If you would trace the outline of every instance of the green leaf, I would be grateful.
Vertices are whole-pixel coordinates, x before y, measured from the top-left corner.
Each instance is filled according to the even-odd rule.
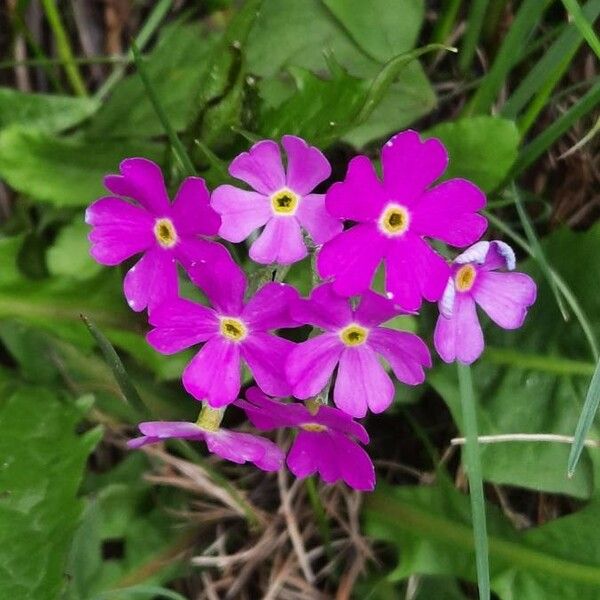
[[[52,275],[70,278],[77,280],[85,280],[98,274],[103,267],[92,259],[89,253],[89,243],[87,237],[90,229],[79,214],[74,221],[61,229],[52,247],[48,249],[47,256],[48,269]]]
[[[600,517],[600,503],[595,500],[585,508],[574,514],[557,519],[545,525],[517,533],[494,505],[487,508],[490,537],[491,588],[501,600],[538,600],[542,598],[577,598],[581,600],[596,600],[600,582],[600,545],[595,534],[595,524]],[[406,579],[410,574],[453,575],[475,582],[472,533],[469,522],[469,499],[449,485],[387,488],[380,484],[378,490],[366,500],[367,531],[372,537],[389,541],[397,546],[400,557],[399,566],[389,575],[392,580]]]
[[[40,388],[23,388],[0,403],[0,450],[3,466],[0,472],[0,536],[3,542],[0,548],[0,598],[34,598],[38,600],[56,600],[65,582],[64,569],[69,546],[82,509],[82,502],[76,497],[87,458],[99,439],[101,432],[98,428],[79,437],[74,430],[82,415],[82,410],[74,405],[63,401],[48,391]]]
[[[505,179],[516,158],[520,137],[517,127],[512,121],[494,117],[478,116],[440,124],[430,129],[425,133],[425,137],[438,137],[449,151],[450,163],[444,177],[464,177],[474,182],[487,192],[492,191]]]
[[[185,24],[177,23],[165,28],[157,44],[148,57],[143,60],[148,78],[159,97],[170,122],[176,131],[184,130],[194,108],[194,101],[200,90],[205,70],[203,64],[212,47],[215,38],[197,24]],[[108,137],[134,138],[155,136],[164,133],[163,127],[148,97],[139,73],[134,73],[117,84],[110,96],[92,120],[86,133],[88,138],[101,139]]]
[[[8,88],[0,88],[0,129],[13,125],[17,125],[50,133],[57,133],[74,126],[80,123],[94,113],[99,106],[97,102],[88,98],[79,98],[55,95],[26,93]]]
[[[63,138],[55,137],[39,131],[29,131],[18,128],[9,128],[0,133],[0,176],[14,189],[29,196],[34,200],[48,202],[60,206],[85,206],[106,192],[101,182],[105,175],[118,169],[119,162],[127,157],[140,156],[159,161],[162,153],[162,146],[148,142],[123,141],[104,139],[91,142],[77,137]]]

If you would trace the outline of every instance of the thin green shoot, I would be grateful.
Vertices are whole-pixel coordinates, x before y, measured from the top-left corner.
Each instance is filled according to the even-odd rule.
[[[600,41],[593,28],[593,21],[591,24],[583,11],[577,0],[562,0],[562,2],[578,29],[598,58],[600,60]]]

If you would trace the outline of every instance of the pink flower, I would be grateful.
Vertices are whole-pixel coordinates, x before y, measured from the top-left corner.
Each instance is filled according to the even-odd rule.
[[[155,308],[166,298],[176,296],[178,287],[176,261],[180,262],[189,273],[195,266],[209,268],[211,264],[231,260],[227,251],[222,245],[201,237],[215,235],[220,225],[220,216],[209,206],[209,194],[203,179],[190,177],[183,182],[172,205],[169,200],[161,170],[154,162],[143,158],[129,158],[120,163],[120,175],[110,175],[105,178],[105,185],[114,195],[132,199],[133,203],[111,196],[98,199],[86,210],[86,222],[93,227],[89,235],[92,256],[101,264],[114,266],[139,253],[143,253],[142,258],[128,272],[124,281],[124,293],[131,308],[136,311]]]
[[[265,226],[261,234],[250,247],[249,255],[254,261],[264,264],[290,264],[300,260],[308,254],[302,234],[302,227],[308,232],[315,244],[320,245],[327,241],[342,230],[342,222],[328,214],[325,208],[324,195],[311,193],[318,184],[329,177],[331,169],[327,160],[319,150],[298,137],[287,135],[282,137],[282,143],[287,155],[287,168],[284,172],[279,148],[276,142],[269,140],[259,141],[247,152],[242,153],[233,160],[228,170],[232,176],[245,182],[255,191],[246,191],[230,185],[221,185],[212,193],[212,205],[221,216],[223,222],[218,235],[232,242],[241,242],[259,227]]]
[[[472,246],[456,258],[442,298],[439,304],[440,315],[437,322],[434,334],[434,342],[436,349],[443,360],[448,363],[457,360],[463,363],[470,364],[480,356],[484,348],[483,335],[476,311],[476,303],[480,306],[496,324],[505,329],[516,329],[522,325],[529,307],[536,301],[536,284],[528,275],[521,273],[496,272],[497,269],[504,267],[512,271],[515,267],[515,257],[511,247],[500,241],[482,241]]]
[[[319,253],[317,263],[321,278],[333,278],[335,292],[345,296],[357,295],[369,288],[375,271],[383,259],[385,266],[385,286],[389,297],[406,311],[419,309],[423,297],[432,302],[441,298],[449,273],[445,260],[428,246],[423,237],[435,238],[453,246],[464,247],[479,239],[487,227],[486,219],[477,213],[485,204],[484,194],[471,182],[461,179],[450,179],[430,189],[431,184],[443,174],[448,162],[446,150],[438,139],[432,139],[422,142],[415,131],[405,131],[394,136],[384,146],[381,153],[384,177],[381,182],[367,156],[358,156],[351,160],[345,181],[333,185],[327,193],[326,208],[333,216],[359,223],[325,244]]]
[[[159,421],[157,422],[144,422],[139,424],[139,429],[143,436],[130,440],[127,445],[132,449],[174,438],[205,442],[209,451],[229,461],[240,464],[251,462],[264,471],[277,471],[282,466],[284,455],[277,445],[265,438],[249,434],[222,429],[212,430],[203,428],[194,423],[188,422],[177,422]]]
[[[383,322],[388,320],[398,313],[391,301],[371,291],[365,292],[356,310],[352,310],[348,299],[336,295],[331,284],[323,284],[313,290],[309,300],[298,300],[295,304],[292,314],[299,323],[307,323],[323,329],[324,333],[297,345],[289,354],[286,370],[295,397],[303,399],[317,395],[324,387],[338,364],[338,368],[334,391],[334,401],[337,407],[353,417],[363,417],[369,409],[376,413],[382,412],[391,404],[394,394],[394,385],[378,358],[382,355],[390,365],[397,378],[404,383],[415,385],[424,382],[423,366],[431,366],[430,354],[424,342],[414,334],[379,326]]]
[[[210,407],[218,408],[233,402],[239,393],[242,360],[246,363],[260,388],[271,395],[284,395],[290,392],[284,370],[287,357],[294,343],[274,335],[269,331],[296,325],[289,313],[291,303],[298,298],[298,292],[291,286],[276,282],[266,283],[245,305],[243,301],[246,284],[245,276],[235,264],[227,269],[223,268],[206,287],[206,294],[215,308],[208,307],[185,299],[167,300],[150,315],[150,323],[155,327],[147,336],[147,341],[158,351],[164,354],[171,354],[201,343],[202,347],[184,370],[182,379],[185,389],[198,400],[206,400]]]
[[[282,427],[292,427],[297,429],[298,433],[287,457],[287,464],[290,470],[296,477],[303,478],[318,472],[327,484],[342,480],[356,490],[373,491],[375,484],[375,474],[372,462],[365,450],[353,439],[355,438],[366,444],[369,440],[366,430],[345,413],[334,408],[323,406],[314,414],[299,403],[286,403],[275,401],[267,397],[257,388],[252,388],[246,393],[247,400],[237,400],[236,405],[244,409],[249,419],[257,429],[267,431]]]

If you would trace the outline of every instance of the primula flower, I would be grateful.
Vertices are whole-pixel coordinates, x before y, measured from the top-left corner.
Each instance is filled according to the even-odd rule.
[[[240,464],[251,462],[264,471],[277,471],[283,464],[284,454],[277,445],[265,438],[245,433],[219,428],[214,429],[201,427],[197,424],[189,422],[179,422],[160,421],[156,422],[143,422],[138,426],[142,436],[131,440],[126,444],[132,449],[174,438],[205,442],[208,450],[224,459]]]
[[[114,266],[139,253],[143,253],[142,258],[129,271],[124,280],[124,293],[131,308],[136,311],[155,308],[166,298],[177,296],[177,260],[189,273],[195,268],[198,278],[202,278],[198,269],[231,260],[227,251],[222,245],[201,237],[215,235],[220,227],[220,217],[209,205],[209,193],[203,179],[195,177],[185,179],[178,190],[174,202],[170,203],[161,170],[154,162],[143,158],[129,158],[120,163],[120,175],[109,175],[104,180],[105,186],[116,196],[132,199],[134,203],[112,196],[100,198],[86,210],[86,222],[93,227],[88,237],[92,244],[91,255],[101,264]]]
[[[536,284],[528,275],[521,273],[496,272],[497,269],[505,267],[511,271],[515,268],[515,256],[510,246],[500,241],[482,241],[472,246],[455,259],[447,285],[439,305],[440,315],[437,322],[434,334],[434,344],[441,358],[446,362],[451,362],[457,359],[463,363],[470,364],[480,356],[484,348],[483,333],[476,313],[476,303],[480,306],[496,324],[505,329],[515,329],[521,326],[526,316],[528,307],[534,303],[536,298]]]
[[[286,370],[294,396],[303,399],[316,395],[323,389],[338,364],[338,368],[334,391],[334,401],[337,407],[353,417],[363,417],[369,409],[376,413],[382,412],[391,404],[394,394],[394,385],[378,358],[382,355],[390,365],[396,377],[404,383],[415,385],[424,382],[423,366],[431,366],[430,354],[424,342],[414,334],[378,326],[398,313],[391,301],[371,291],[365,292],[357,308],[353,311],[348,300],[335,294],[332,284],[326,283],[314,289],[309,300],[298,300],[295,304],[292,313],[298,323],[307,323],[323,329],[324,333],[297,345],[289,354]]]
[[[214,308],[179,298],[166,301],[150,315],[149,322],[155,327],[147,336],[147,341],[158,351],[164,354],[171,354],[201,343],[205,343],[184,370],[182,379],[185,389],[198,400],[206,400],[211,407],[221,407],[235,401],[240,389],[240,376],[242,360],[246,363],[259,386],[266,392],[273,395],[286,395],[289,389],[284,370],[287,357],[294,343],[274,335],[269,331],[296,325],[289,313],[290,303],[298,298],[298,292],[291,286],[276,282],[266,283],[245,305],[243,300],[247,279],[235,264],[223,268],[206,287],[206,293]]]
[[[446,150],[439,140],[431,139],[422,142],[415,131],[405,131],[394,136],[384,146],[381,153],[384,177],[381,182],[366,155],[351,159],[345,180],[331,186],[326,197],[326,208],[333,216],[359,223],[325,244],[318,254],[317,265],[322,278],[333,278],[335,292],[345,296],[360,294],[370,286],[375,271],[383,259],[385,266],[385,286],[389,297],[406,311],[419,309],[423,297],[430,301],[437,301],[442,295],[449,273],[446,261],[424,241],[423,236],[435,238],[453,246],[463,247],[473,243],[483,234],[487,225],[485,218],[475,212],[485,206],[485,196],[477,186],[463,179],[451,179],[432,188],[428,187],[443,174],[448,162]]]
[[[229,172],[232,176],[245,182],[256,191],[246,191],[230,185],[219,186],[212,194],[212,205],[221,216],[223,222],[218,235],[232,242],[241,242],[259,227],[265,226],[263,231],[250,247],[249,254],[253,261],[264,264],[290,264],[300,260],[308,254],[302,233],[302,227],[309,233],[314,243],[320,246],[343,229],[339,219],[333,217],[325,209],[324,195],[311,193],[318,184],[329,177],[331,168],[326,158],[317,148],[309,146],[303,139],[286,134],[281,140],[287,156],[287,167],[285,171],[277,142],[270,140],[259,141],[250,150],[239,155],[230,163]]]
[[[299,403],[284,403],[267,398],[258,388],[251,388],[246,395],[247,400],[237,400],[236,405],[244,409],[250,421],[257,429],[267,431],[283,427],[297,428],[298,432],[294,442],[287,456],[287,464],[291,472],[300,479],[318,472],[325,482],[330,484],[342,479],[352,488],[365,491],[373,490],[375,485],[375,474],[372,462],[365,450],[356,442],[354,438],[365,444],[369,443],[369,437],[363,426],[356,422],[345,413],[332,407],[320,406],[315,414]]]

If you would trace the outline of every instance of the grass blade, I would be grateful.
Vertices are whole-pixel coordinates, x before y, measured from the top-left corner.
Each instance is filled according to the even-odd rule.
[[[513,168],[512,176],[515,177],[520,174],[534,162],[559,138],[579,119],[598,106],[600,102],[600,82],[597,82],[582,98],[532,141],[522,149],[518,158]]]
[[[574,435],[574,441],[570,453],[568,461],[567,473],[569,478],[573,477],[577,465],[584,447],[587,436],[592,425],[600,403],[600,360],[597,365],[587,392],[583,408]]]
[[[471,503],[473,531],[475,546],[477,577],[480,600],[490,600],[489,552],[485,511],[485,500],[484,496],[481,463],[479,452],[477,418],[470,366],[457,363],[463,423],[466,440],[465,451],[465,458],[469,483],[469,492]]]
[[[501,116],[515,120],[527,104],[534,96],[541,98],[543,89],[554,89],[579,48],[583,40],[575,24],[570,24],[560,35],[526,76],[519,84],[501,109]],[[583,12],[588,19],[594,21],[600,13],[600,0],[590,0],[584,7]]]
[[[107,364],[110,368],[117,383],[125,399],[140,416],[144,418],[148,416],[148,410],[133,383],[129,377],[119,356],[110,342],[102,332],[85,316],[81,314],[81,318],[100,348]]]
[[[459,66],[462,72],[466,72],[470,67],[474,58],[478,41],[480,36],[489,0],[472,0],[467,20],[467,27],[463,41],[459,57]]]
[[[466,108],[466,114],[484,114],[488,112],[495,100],[509,73],[526,50],[527,41],[549,3],[549,0],[525,0],[520,7],[513,23],[503,41],[492,67]]]
[[[552,271],[534,229],[524,208],[518,191],[513,181],[512,188],[512,193],[515,204],[521,223],[533,252],[533,256],[539,265],[550,286],[562,316],[565,322],[569,320],[569,314],[564,304],[563,299],[558,290],[555,279],[552,275]]]
[[[581,7],[576,0],[562,0],[563,4],[570,15],[581,34],[586,40],[591,49],[595,52],[596,56],[600,59],[600,40],[594,31],[592,26],[588,20]]]
[[[169,139],[175,155],[180,165],[185,176],[195,176],[195,168],[183,144],[169,121],[168,117],[162,105],[146,72],[141,55],[135,43],[132,43],[132,50],[136,66],[149,98],[158,117]]]
[[[74,56],[69,41],[68,37],[62,23],[60,15],[55,0],[42,0],[42,5],[56,42],[57,51],[60,57],[64,62],[65,73],[74,92],[79,96],[87,96],[88,94],[85,84],[78,67],[74,60]]]
[[[595,367],[594,363],[577,360],[567,359],[560,357],[529,353],[525,353],[509,348],[505,348],[486,346],[484,358],[495,364],[507,366],[512,366],[521,369],[528,369],[551,373],[557,375],[570,376],[574,375],[585,376],[591,376],[595,371]]]

